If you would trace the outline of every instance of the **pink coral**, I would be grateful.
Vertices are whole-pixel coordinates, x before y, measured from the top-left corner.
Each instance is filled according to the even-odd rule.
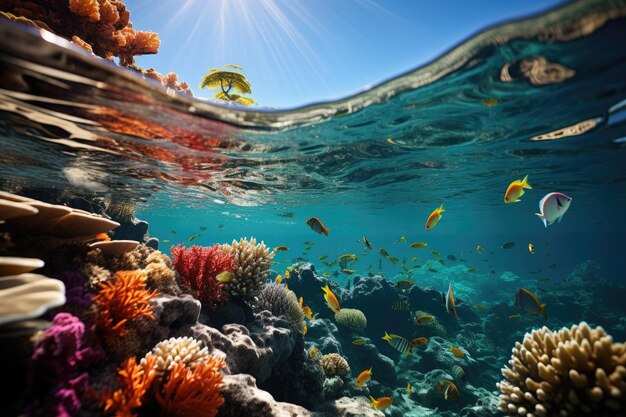
[[[201,301],[204,307],[210,309],[214,309],[217,304],[225,299],[226,295],[223,291],[223,284],[215,279],[218,274],[225,271],[234,271],[234,266],[233,257],[227,254],[217,245],[210,247],[205,247],[193,246],[186,249],[182,244],[171,248],[174,269],[180,274],[181,279],[185,285],[195,292],[195,297]]]

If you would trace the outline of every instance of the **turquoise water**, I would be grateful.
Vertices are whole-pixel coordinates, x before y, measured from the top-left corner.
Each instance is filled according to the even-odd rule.
[[[576,266],[588,260],[598,263],[601,278],[624,286],[626,207],[626,11],[623,2],[584,2],[535,18],[490,29],[454,48],[429,65],[389,81],[352,98],[285,111],[251,111],[219,107],[186,97],[175,97],[135,75],[84,54],[57,38],[51,43],[2,23],[0,30],[16,42],[2,43],[3,76],[0,87],[0,129],[3,144],[0,156],[0,188],[59,199],[78,198],[136,204],[136,216],[150,224],[149,235],[158,238],[163,251],[178,243],[207,246],[253,236],[273,247],[285,244],[290,250],[276,253],[274,275],[300,260],[315,263],[317,271],[344,286],[353,277],[339,272],[337,265],[325,266],[320,257],[329,262],[348,252],[360,257],[350,265],[356,275],[379,274],[390,280],[413,278],[416,284],[444,291],[450,281],[456,284],[458,295],[470,303],[513,303],[516,287],[504,288],[499,280],[512,273],[521,285],[553,297],[566,297],[567,280]],[[545,227],[534,214],[543,195],[559,191],[574,199],[562,222]],[[532,188],[515,205],[502,202],[509,183],[527,175]],[[330,230],[328,237],[315,233],[304,222],[313,215],[321,219]],[[429,213],[442,204],[447,211],[433,230],[424,229]],[[623,337],[625,329],[611,321],[605,328]],[[584,122],[576,132],[556,135],[549,134]],[[400,260],[396,265],[378,253],[381,247]],[[410,242],[428,242],[427,248],[412,249]],[[363,234],[375,249],[364,253]],[[624,314],[624,308],[611,303],[611,313]],[[516,242],[510,250],[500,247],[506,242]]]

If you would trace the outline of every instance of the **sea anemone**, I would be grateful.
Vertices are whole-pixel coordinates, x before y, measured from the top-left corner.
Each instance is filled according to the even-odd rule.
[[[337,353],[325,354],[321,359],[320,364],[324,371],[326,378],[331,378],[337,376],[343,379],[350,374],[350,368],[347,360]]]
[[[522,343],[516,343],[508,366],[502,369],[504,380],[497,384],[501,392],[500,396],[499,409],[511,416],[578,416],[582,415],[607,416],[623,416],[626,411],[626,343],[613,343],[612,337],[600,327],[592,329],[584,321],[579,324],[554,332],[545,327],[526,334]]]
[[[257,298],[256,306],[258,310],[267,310],[277,317],[283,316],[297,328],[302,331],[305,325],[304,318],[304,314],[294,293],[286,288],[283,284],[270,283],[265,286]]]
[[[222,250],[233,257],[234,265],[235,266],[233,279],[225,285],[225,291],[231,295],[237,294],[246,300],[253,300],[258,295],[267,279],[271,265],[275,253],[270,251],[263,242],[257,244],[256,239],[252,238],[249,240],[243,238],[238,241],[234,240],[231,245],[221,245]]]

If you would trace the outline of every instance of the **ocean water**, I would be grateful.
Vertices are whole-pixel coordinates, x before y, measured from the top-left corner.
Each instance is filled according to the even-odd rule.
[[[459,298],[470,304],[513,304],[516,290],[522,286],[556,302],[566,299],[592,313],[595,307],[613,318],[597,317],[595,322],[624,341],[626,322],[615,318],[626,313],[623,303],[601,299],[571,300],[567,284],[580,264],[592,265],[592,278],[623,287],[626,225],[626,3],[591,1],[574,3],[543,15],[486,30],[442,54],[437,60],[344,100],[279,111],[222,107],[174,93],[100,59],[93,58],[59,38],[0,22],[0,189],[61,201],[79,198],[135,207],[135,216],[149,223],[149,236],[158,238],[162,252],[177,244],[210,246],[249,236],[262,240],[271,248],[284,244],[289,250],[275,254],[272,278],[296,262],[313,262],[318,273],[344,287],[357,275],[380,274],[387,280],[414,279],[414,284],[444,292],[452,282]],[[542,196],[559,191],[573,198],[562,222],[545,227],[535,215]],[[502,200],[509,183],[527,176],[532,187],[513,205]],[[526,331],[546,323],[556,329],[583,319],[573,314],[553,317],[550,321],[528,320],[516,331]],[[353,276],[339,271],[336,264],[324,265],[344,254],[357,254]],[[425,230],[426,218],[442,203],[446,211],[435,229]],[[315,215],[331,230],[327,236],[316,233],[304,222]],[[400,260],[394,264],[380,254],[379,247]],[[415,250],[410,243],[425,241],[429,246]],[[375,249],[365,250],[363,235]],[[502,248],[505,242],[516,242],[512,248]]]

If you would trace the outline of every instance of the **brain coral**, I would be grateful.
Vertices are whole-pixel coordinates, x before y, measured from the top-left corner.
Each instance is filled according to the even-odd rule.
[[[622,343],[613,343],[612,338],[600,326],[592,330],[584,321],[579,324],[554,332],[545,327],[526,334],[522,344],[516,342],[509,366],[501,369],[505,379],[498,384],[500,395],[499,409],[509,415],[524,416],[578,416],[582,415],[607,416],[626,416],[626,345]]]
[[[223,251],[233,256],[235,267],[233,279],[223,287],[228,294],[238,294],[247,300],[252,300],[261,290],[268,276],[270,267],[275,253],[270,251],[263,242],[257,244],[256,239],[252,238],[249,241],[243,238],[238,241],[234,240],[231,245],[221,245]]]
[[[341,378],[345,378],[350,372],[350,368],[348,362],[340,355],[336,353],[332,353],[323,356],[320,361],[320,365],[321,365],[324,371],[326,378],[331,378],[337,376]]]
[[[283,284],[270,283],[265,286],[258,296],[256,305],[259,310],[268,310],[276,316],[284,316],[299,329],[303,330],[305,325],[304,318],[304,314],[294,293],[286,288]]]
[[[355,309],[344,308],[339,311],[335,316],[335,320],[341,325],[347,327],[356,332],[360,332],[364,330],[367,324],[367,320],[365,315],[361,310]]]
[[[181,337],[173,338],[159,342],[146,356],[156,356],[156,360],[155,369],[159,375],[163,375],[166,371],[170,371],[176,363],[183,363],[187,368],[192,369],[197,365],[205,361],[208,357],[208,352],[207,347],[202,347],[202,342],[190,337]],[[142,364],[146,363],[146,358],[142,358]]]

